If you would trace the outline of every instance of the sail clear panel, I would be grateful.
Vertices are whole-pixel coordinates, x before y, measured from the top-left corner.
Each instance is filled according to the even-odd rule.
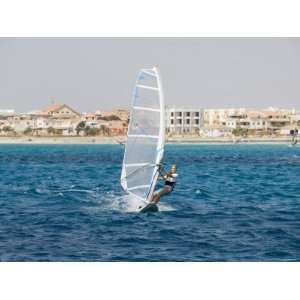
[[[121,179],[122,187],[128,192],[146,201],[148,200],[152,193],[156,183],[158,167],[163,155],[165,127],[164,120],[164,106],[160,82],[159,81],[159,75],[156,69],[147,69],[140,72],[134,89],[127,140],[125,149]]]

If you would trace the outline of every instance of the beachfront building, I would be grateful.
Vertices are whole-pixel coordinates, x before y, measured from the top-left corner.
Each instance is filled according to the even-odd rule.
[[[98,118],[97,114],[91,113],[83,113],[82,118],[81,116],[82,121],[89,122],[97,121],[98,119]]]
[[[15,111],[12,109],[0,109],[0,135],[6,135],[6,130],[3,131],[2,129],[4,128],[8,128],[10,124],[9,123],[8,119],[15,114]]]
[[[199,108],[198,109],[178,108],[168,108],[166,111],[166,128],[168,134],[199,134],[200,129],[203,125],[203,109]]]
[[[46,124],[48,123],[48,117],[45,118],[44,114],[31,112],[29,113],[21,113],[10,116],[7,119],[6,126],[8,126],[14,131],[16,135],[21,135],[27,132],[28,133],[30,132],[31,135],[38,135],[39,132],[38,132],[40,128],[47,128]]]
[[[248,111],[245,115],[239,116],[231,116],[227,117],[224,123],[225,128],[235,129],[239,128],[248,129],[263,129],[267,128],[267,127],[266,119],[263,113],[258,111],[259,112]]]
[[[241,127],[247,127],[249,126],[249,122],[243,122],[244,125],[242,125],[242,121],[241,121],[242,119],[230,117],[229,117],[223,122],[225,123],[224,127],[232,129],[235,129]]]
[[[279,134],[285,136],[295,136],[295,137],[300,135],[300,131],[299,128],[292,125],[291,126],[287,126],[283,128],[281,128]]]
[[[10,127],[9,118],[13,116],[15,112],[11,109],[1,109],[0,112],[0,136],[5,136],[10,135],[13,133],[13,129]]]
[[[52,104],[42,111],[42,113],[54,118],[73,118],[80,117],[81,115],[81,114],[77,112],[72,108],[69,106],[65,104]]]
[[[291,125],[294,125],[292,126],[300,128],[300,112],[294,112],[296,113],[290,116],[291,121]]]
[[[85,122],[85,126],[88,126],[92,128],[98,128],[98,129],[100,128],[107,127],[109,123],[110,122],[102,120],[98,120],[96,121],[87,121]]]
[[[4,132],[6,134],[8,133],[16,135],[24,135],[22,134],[31,135],[49,135],[49,133],[52,133],[64,135],[71,135],[76,133],[75,129],[77,125],[80,121],[80,114],[68,106],[64,104],[60,105],[57,104],[49,106],[47,109],[40,111],[33,111],[26,113],[15,113],[1,118],[0,126],[5,127],[11,129]]]
[[[0,118],[2,117],[11,116],[15,114],[15,110],[13,109],[0,109]]]
[[[28,128],[34,128],[35,126],[35,119],[33,115],[21,113],[20,114],[16,114],[8,117],[7,119],[8,123],[8,126],[12,128],[16,133],[22,133]]]
[[[236,123],[232,120],[243,118],[246,114],[248,109],[244,108],[226,108],[224,109],[204,109],[204,126],[208,128],[219,128],[226,127],[228,119],[231,119],[233,123]],[[230,123],[229,126],[231,127],[235,125]]]
[[[109,129],[109,134],[113,136],[126,135],[127,133],[128,127],[128,123],[124,121],[119,121],[115,120],[117,121],[109,121],[107,125],[108,131]]]
[[[101,129],[101,132],[107,135],[127,135],[128,126],[129,112],[126,110],[120,109],[116,109],[108,112],[97,111],[94,113],[87,113],[82,115],[82,119],[85,123],[85,125],[91,127],[89,128],[94,128]]]
[[[225,127],[232,129],[232,133],[233,131],[238,129],[247,130],[247,135],[266,135],[281,134],[287,131],[281,129],[288,129],[291,124],[291,116],[289,111],[283,110],[273,110],[267,109],[265,110],[251,110],[247,111],[244,115],[228,116],[225,122]]]
[[[209,138],[226,137],[231,137],[232,135],[232,130],[228,128],[218,128],[202,127],[199,132],[199,135],[202,137]]]
[[[260,113],[264,114],[262,116],[265,120],[266,129],[274,134],[277,134],[286,135],[286,132],[290,132],[294,130],[294,129],[297,124],[293,124],[294,117],[296,114],[296,110],[294,109],[284,109],[272,107],[270,107]]]
[[[76,126],[80,123],[81,119],[81,114],[69,106],[65,104],[52,104],[45,109],[40,113],[42,114],[38,120],[38,124],[37,124],[36,128],[40,134],[59,134],[65,136],[76,135]]]
[[[50,128],[55,130],[52,130],[53,133],[60,134],[64,136],[76,135],[76,128],[79,123],[80,123],[80,119],[78,118],[71,118],[65,119],[56,118],[52,119],[49,119],[48,128],[47,127],[47,132],[51,132]]]
[[[129,116],[129,111],[125,109],[119,108],[117,108],[112,111],[112,114],[118,117],[121,121],[128,122]]]
[[[101,111],[99,110],[95,112],[95,114],[97,117],[97,119],[110,120],[120,120],[126,122],[128,122],[129,118],[129,111],[125,109],[116,108],[111,111]]]

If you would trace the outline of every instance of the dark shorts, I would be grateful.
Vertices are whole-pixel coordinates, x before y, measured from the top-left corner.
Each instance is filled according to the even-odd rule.
[[[172,192],[175,187],[176,183],[175,182],[165,181],[165,186],[167,186],[171,187],[171,190]]]

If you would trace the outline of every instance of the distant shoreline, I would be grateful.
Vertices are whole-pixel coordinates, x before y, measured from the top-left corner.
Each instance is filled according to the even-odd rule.
[[[257,137],[252,137],[240,139],[227,138],[222,138],[218,137],[214,138],[191,138],[186,137],[182,138],[170,138],[168,139],[168,143],[185,144],[290,144],[291,142],[291,137]]]
[[[124,140],[124,137],[0,137],[0,144],[119,144],[120,142]]]
[[[0,137],[0,144],[119,144],[125,141],[127,137],[121,136],[117,136],[115,137]],[[249,138],[245,138],[241,140],[235,140],[231,138],[210,138],[188,137],[180,137],[176,138],[170,138],[165,141],[169,144],[291,144],[291,137],[283,137],[261,138],[255,137]]]

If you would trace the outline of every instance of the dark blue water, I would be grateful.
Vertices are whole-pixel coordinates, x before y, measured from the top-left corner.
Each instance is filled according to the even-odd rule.
[[[133,205],[130,198],[124,195],[119,184],[120,167],[123,153],[122,147],[118,145],[0,145],[0,261],[292,261],[300,261],[300,147],[290,147],[282,145],[169,145],[166,149],[166,164],[177,163],[180,176],[175,190],[172,195],[162,199],[162,212],[145,215],[131,212]]]

